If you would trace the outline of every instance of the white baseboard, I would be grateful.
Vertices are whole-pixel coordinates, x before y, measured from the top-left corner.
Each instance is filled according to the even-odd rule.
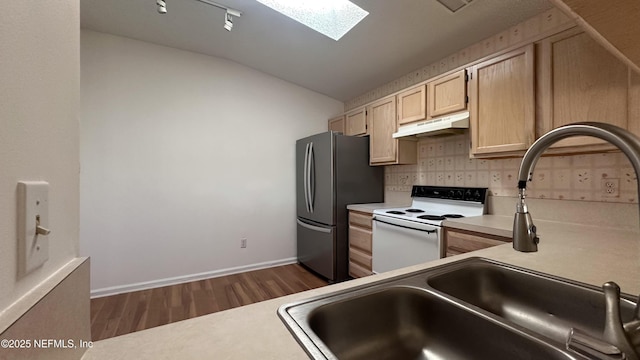
[[[292,264],[297,262],[297,258],[290,258],[253,264],[217,270],[201,273],[181,276],[131,284],[95,289],[91,290],[90,294],[91,298],[96,298],[130,292],[166,286],[212,278],[239,273],[255,270],[284,265]]]

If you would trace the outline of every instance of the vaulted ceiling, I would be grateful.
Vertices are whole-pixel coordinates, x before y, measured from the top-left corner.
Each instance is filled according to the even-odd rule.
[[[166,0],[168,13],[161,15],[157,12],[156,0],[81,0],[81,26],[85,28],[227,59],[244,65],[342,101],[346,101],[499,32],[552,7],[548,0],[474,0],[454,14],[435,0],[352,0],[370,14],[340,41],[335,41],[288,18],[253,0],[215,0],[217,2],[242,11],[242,17],[234,19],[234,28],[229,32],[223,29],[225,11],[194,0]]]

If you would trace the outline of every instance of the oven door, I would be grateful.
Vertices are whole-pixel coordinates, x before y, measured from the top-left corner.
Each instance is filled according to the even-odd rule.
[[[419,264],[441,258],[442,252],[442,239],[441,228],[437,226],[389,217],[381,215],[375,215],[373,219],[373,242],[372,265],[374,273],[379,273]]]

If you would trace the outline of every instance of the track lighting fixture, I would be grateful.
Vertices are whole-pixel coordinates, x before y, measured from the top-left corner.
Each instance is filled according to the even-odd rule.
[[[208,0],[196,0],[202,3],[216,7],[225,10],[225,18],[224,27],[227,31],[231,31],[233,27],[233,16],[238,17],[242,16],[242,12],[240,11],[212,1]],[[166,4],[166,0],[156,0],[157,9],[158,13],[163,14],[167,14]]]
[[[225,19],[224,25],[224,29],[230,32],[233,27],[233,16],[239,17],[243,14],[240,11],[212,1],[206,0],[196,0],[202,3],[216,7],[222,9],[226,11],[224,19]]]
[[[156,3],[158,7],[157,11],[161,14],[165,14],[167,13],[166,4],[165,0],[156,0]]]
[[[225,14],[225,22],[224,27],[227,31],[231,31],[231,30],[233,26],[233,21],[231,16],[228,11]]]

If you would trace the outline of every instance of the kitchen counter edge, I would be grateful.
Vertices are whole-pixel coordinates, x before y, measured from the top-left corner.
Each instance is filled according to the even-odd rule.
[[[638,232],[634,231],[541,221],[537,224],[541,240],[538,253],[522,253],[514,251],[510,243],[380,274],[336,284],[250,305],[96,342],[85,354],[83,360],[122,359],[207,359],[211,358],[238,359],[258,358],[263,359],[309,359],[276,314],[278,307],[284,304],[369,283],[399,275],[432,267],[474,256],[484,257],[514,265],[598,286],[607,281],[616,281],[621,287],[623,292],[637,295],[640,291],[640,245]],[[509,217],[483,216],[476,219],[468,218],[465,222],[455,221],[460,226],[476,226],[474,231],[478,231],[478,225],[487,227],[490,223],[502,229],[512,221]]]

